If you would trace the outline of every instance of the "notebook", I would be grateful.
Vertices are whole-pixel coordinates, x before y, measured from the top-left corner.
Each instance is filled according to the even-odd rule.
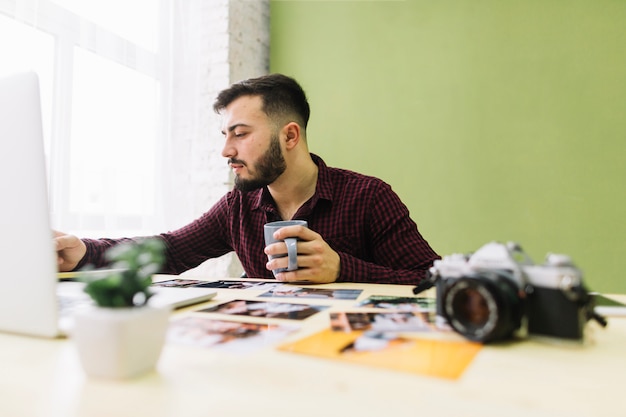
[[[61,321],[59,310],[59,294],[85,297],[79,282],[58,282],[56,266],[56,258],[49,218],[48,198],[38,77],[33,71],[6,76],[0,79],[0,230],[2,234],[0,240],[0,331],[44,337],[64,336],[72,328],[71,320],[66,317]],[[168,305],[175,308],[202,302],[213,298],[216,294],[215,289],[195,288],[176,288],[158,287],[150,301],[155,305]]]

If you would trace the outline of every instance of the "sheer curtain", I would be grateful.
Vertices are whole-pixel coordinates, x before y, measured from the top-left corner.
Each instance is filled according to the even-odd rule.
[[[171,104],[166,121],[168,125],[163,127],[164,166],[172,168],[163,179],[163,214],[167,228],[180,226],[199,216],[207,210],[232,187],[232,174],[225,160],[221,155],[223,144],[220,121],[211,108],[218,92],[235,81],[265,74],[269,71],[269,0],[176,0],[171,2],[170,14],[171,28],[167,53],[170,58],[169,85],[164,90],[168,96],[164,102]],[[189,271],[187,275],[222,277],[241,275],[242,269],[236,256],[229,254],[221,258],[209,261],[194,270]]]
[[[269,57],[269,0],[132,0],[0,0],[0,74],[35,69],[40,78],[49,179],[51,217],[54,228],[84,237],[107,237],[147,235],[177,228],[199,216],[232,187],[231,173],[220,154],[223,143],[218,120],[211,107],[217,92],[235,80],[267,73]],[[228,256],[211,263],[202,273],[222,276],[238,274],[241,270],[236,257]]]
[[[2,73],[34,69],[40,77],[49,177],[51,216],[53,227],[86,236],[131,234],[156,230],[159,226],[161,215],[157,209],[158,148],[157,131],[159,117],[160,77],[164,74],[160,67],[163,63],[159,54],[159,20],[169,11],[153,0],[136,0],[132,2],[85,0],[5,0],[0,3],[0,52],[3,57]]]

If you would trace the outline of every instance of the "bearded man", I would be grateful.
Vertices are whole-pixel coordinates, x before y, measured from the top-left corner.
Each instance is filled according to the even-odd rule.
[[[425,278],[426,272],[439,257],[421,235],[407,208],[389,185],[377,178],[342,169],[328,167],[320,157],[309,152],[306,131],[311,110],[305,92],[293,78],[280,74],[272,74],[235,83],[219,93],[213,109],[222,116],[222,131],[225,141],[222,153],[235,175],[235,186],[200,218],[177,230],[157,235],[166,243],[166,260],[162,273],[179,274],[205,261],[235,251],[248,278],[275,278],[283,282],[307,281],[312,283],[349,282],[380,283],[416,285]],[[80,239],[76,236],[54,232],[60,271],[73,271],[88,263],[99,268],[105,266],[104,252],[111,246],[137,238],[107,239]],[[272,270],[287,268],[288,257],[273,257],[286,252],[284,241],[265,246],[263,227],[265,223],[291,219],[307,220],[308,227],[297,225],[280,228],[273,236],[278,240],[290,237],[297,237],[297,270],[281,272],[273,275]]]

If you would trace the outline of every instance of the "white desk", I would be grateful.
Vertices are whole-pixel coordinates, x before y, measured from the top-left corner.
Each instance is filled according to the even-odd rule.
[[[204,348],[166,345],[156,371],[133,380],[118,382],[89,379],[83,374],[72,340],[47,340],[0,333],[0,417],[32,416],[51,417],[100,416],[104,417],[143,416],[159,417],[254,416],[435,416],[547,416],[626,416],[626,318],[610,318],[608,327],[603,329],[592,322],[588,327],[591,334],[585,346],[577,348],[552,346],[533,341],[525,341],[495,346],[485,346],[460,378],[454,381],[362,366],[314,357],[278,351],[270,347],[248,355],[223,353]],[[412,295],[410,286],[331,284],[326,287],[365,289],[360,300],[371,294]],[[303,330],[292,336],[293,340],[328,326],[328,314],[322,312],[303,322]],[[217,298],[206,306],[244,297],[245,290],[219,290]],[[354,301],[337,301],[338,308],[354,306]]]

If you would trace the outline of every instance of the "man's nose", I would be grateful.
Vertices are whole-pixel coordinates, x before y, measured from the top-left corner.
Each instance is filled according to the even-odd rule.
[[[231,142],[227,139],[225,142],[221,155],[226,158],[233,158],[236,154],[236,149],[233,147]]]

